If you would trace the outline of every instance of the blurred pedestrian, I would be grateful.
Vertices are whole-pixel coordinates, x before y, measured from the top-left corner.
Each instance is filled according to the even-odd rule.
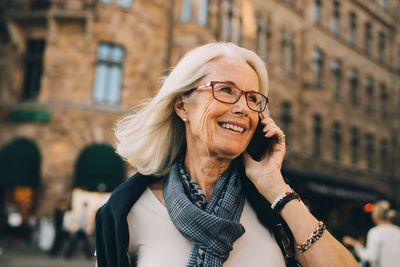
[[[57,256],[62,250],[63,246],[69,235],[69,231],[63,227],[64,217],[66,212],[68,208],[67,201],[64,199],[59,199],[56,205],[56,207],[54,211],[53,219],[55,231],[55,237],[53,242],[52,247],[49,252],[49,255],[52,257]]]
[[[87,202],[84,202],[81,209],[79,210],[78,223],[78,228],[76,232],[71,234],[68,243],[64,256],[68,259],[73,257],[74,254],[81,242],[82,244],[82,248],[84,253],[87,258],[91,258],[93,256],[93,252],[90,243],[88,234],[89,234],[90,225],[88,225],[88,217],[89,215],[88,210],[88,206]]]
[[[363,262],[368,262],[370,266],[383,267],[400,267],[400,227],[392,223],[392,219],[395,217],[396,213],[394,210],[390,209],[390,205],[388,201],[383,200],[375,203],[372,214],[372,220],[376,225],[368,231],[366,245],[365,247],[359,240],[349,236],[345,236],[343,239],[343,243],[352,247]]]

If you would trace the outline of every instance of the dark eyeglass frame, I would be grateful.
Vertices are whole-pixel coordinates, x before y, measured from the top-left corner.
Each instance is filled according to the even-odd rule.
[[[265,110],[269,101],[268,97],[256,91],[246,91],[239,88],[232,82],[230,81],[210,81],[205,84],[195,87],[186,92],[185,95],[188,95],[195,91],[195,90],[205,88],[210,86],[212,90],[212,94],[213,98],[220,102],[228,104],[234,104],[238,102],[243,94],[245,95],[246,103],[249,109],[256,112],[261,113]],[[236,101],[232,102],[228,102],[220,100],[221,99],[216,98],[214,91],[214,86],[217,84],[225,84],[230,85],[238,89],[241,93],[236,100]],[[261,111],[251,108],[248,102],[248,100],[247,95],[250,93],[254,93],[259,95],[265,99],[265,104]]]

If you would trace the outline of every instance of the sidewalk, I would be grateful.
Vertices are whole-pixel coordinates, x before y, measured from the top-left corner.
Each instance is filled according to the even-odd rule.
[[[15,243],[11,246],[3,247],[0,256],[0,266],[3,267],[73,267],[93,267],[95,262],[95,258],[89,260],[85,258],[83,254],[77,253],[73,259],[69,260],[64,259],[59,257],[55,258],[50,258],[45,252],[41,251],[35,247],[29,246],[25,243]]]

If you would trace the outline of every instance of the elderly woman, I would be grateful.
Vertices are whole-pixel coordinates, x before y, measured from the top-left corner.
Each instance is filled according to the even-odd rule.
[[[98,267],[139,266],[143,267],[212,266],[262,267],[296,266],[297,261],[304,266],[358,266],[350,253],[325,230],[325,225],[314,218],[301,202],[297,194],[285,183],[281,173],[282,162],[285,154],[285,135],[270,117],[263,118],[262,113],[266,114],[268,83],[267,73],[262,60],[253,52],[230,43],[212,43],[197,48],[186,54],[164,81],[157,95],[133,114],[121,120],[116,127],[117,152],[139,171],[117,188],[108,201],[97,213],[96,247]],[[261,130],[266,139],[275,137],[271,151],[259,161],[253,159],[246,151],[258,125],[262,125]]]

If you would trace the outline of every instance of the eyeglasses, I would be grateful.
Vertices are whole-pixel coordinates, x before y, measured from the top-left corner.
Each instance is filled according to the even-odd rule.
[[[210,81],[210,82],[192,89],[187,92],[187,95],[198,89],[206,88],[211,86],[213,97],[217,100],[223,103],[232,104],[237,103],[242,95],[245,95],[246,102],[248,107],[252,110],[260,113],[264,111],[268,103],[269,99],[261,93],[254,91],[245,91],[238,88],[231,82]]]

